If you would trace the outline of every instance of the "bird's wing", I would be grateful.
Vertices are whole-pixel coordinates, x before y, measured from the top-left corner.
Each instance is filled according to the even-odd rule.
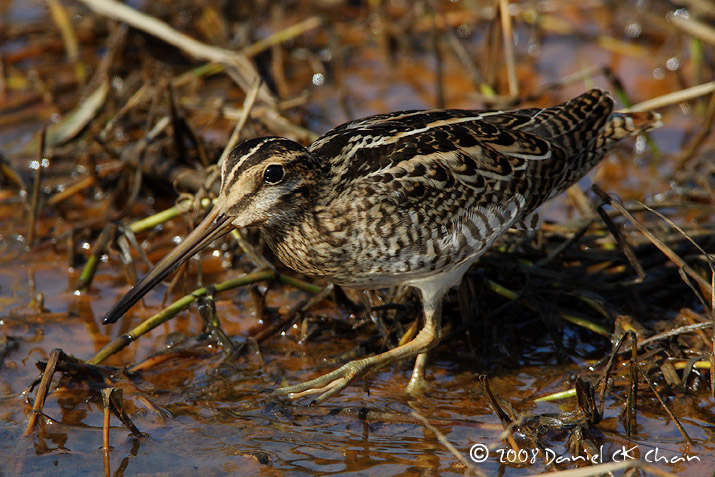
[[[357,216],[356,224],[367,228],[357,240],[366,249],[381,248],[395,253],[389,262],[392,269],[375,271],[428,273],[430,269],[442,269],[475,258],[511,226],[532,226],[531,213],[548,198],[570,186],[600,160],[606,150],[615,140],[647,129],[650,119],[612,114],[613,101],[607,93],[594,89],[554,108],[507,111],[475,111],[453,110],[408,111],[379,115],[351,122],[326,133],[309,147],[310,152],[328,164],[332,190],[325,201],[343,221]]]
[[[453,253],[463,250],[473,255],[482,250],[506,230],[529,214],[555,191],[564,188],[563,176],[573,177],[571,159],[598,137],[611,112],[613,102],[605,92],[594,90],[563,104],[549,109],[528,109],[505,112],[452,110],[408,111],[374,116],[351,122],[325,134],[310,147],[311,152],[330,161],[335,194],[353,202],[356,197],[363,198],[360,203],[349,206],[363,208],[368,215],[383,214],[382,223],[386,237],[419,231],[431,236],[404,242],[426,248],[420,251],[410,250],[413,256],[445,255],[444,248]]]
[[[523,167],[525,160],[549,159],[552,153],[552,144],[547,140],[529,132],[508,129],[487,119],[492,115],[501,116],[506,113],[494,112],[475,112],[455,110],[418,112],[400,120],[379,121],[373,124],[367,123],[360,128],[341,129],[329,132],[310,146],[309,150],[317,156],[330,159],[333,174],[346,180],[373,177],[388,173],[398,166],[412,170],[410,164],[415,166],[414,176],[419,176],[426,172],[419,164],[448,161],[455,169],[469,175],[480,169],[485,175],[496,174],[509,179],[509,170]]]
[[[381,237],[383,249],[393,250],[396,255],[390,262],[404,268],[384,270],[388,272],[428,273],[430,269],[440,269],[471,258],[482,252],[499,236],[516,222],[529,205],[529,164],[563,156],[563,151],[545,139],[527,132],[502,128],[484,120],[493,113],[442,111],[405,116],[399,120],[382,121],[356,129],[346,129],[310,148],[317,157],[331,157],[332,196],[328,202],[341,205],[333,213],[364,218],[357,223],[376,227],[363,232],[364,237]]]
[[[537,186],[535,199],[548,197],[552,190],[563,188],[562,176],[567,173],[570,180],[578,173],[585,173],[593,164],[580,160],[579,155],[588,150],[602,132],[612,110],[613,102],[608,94],[599,90],[593,90],[553,108],[500,111],[437,110],[421,111],[405,111],[368,117],[345,124],[327,133],[312,144],[309,148],[316,156],[329,159],[337,193],[354,183],[363,181],[390,184],[398,195],[412,191],[417,199],[424,185],[439,189],[460,186],[485,195],[482,200],[502,203],[516,193],[533,195],[532,186]]]

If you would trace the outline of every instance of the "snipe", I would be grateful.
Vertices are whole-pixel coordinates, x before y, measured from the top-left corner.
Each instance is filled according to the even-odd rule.
[[[541,203],[569,187],[596,165],[615,142],[657,126],[660,117],[654,113],[615,114],[610,94],[595,89],[553,108],[506,111],[436,110],[395,112],[352,121],[326,133],[307,148],[286,138],[270,137],[250,140],[234,148],[222,167],[222,188],[216,205],[201,224],[127,293],[105,316],[104,323],[113,323],[146,293],[192,255],[234,227],[258,226],[266,242],[283,263],[301,273],[350,287],[375,289],[403,284],[418,289],[424,309],[424,326],[412,341],[380,354],[355,360],[328,374],[302,384],[279,389],[276,393],[298,397],[315,393],[319,403],[345,388],[352,379],[397,360],[417,356],[407,392],[418,391],[423,385],[427,352],[439,342],[442,298],[448,289],[458,283],[469,266],[501,235],[510,227],[532,225],[533,213]]]

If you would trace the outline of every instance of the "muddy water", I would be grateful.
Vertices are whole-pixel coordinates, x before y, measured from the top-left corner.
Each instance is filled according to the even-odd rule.
[[[310,339],[302,344],[297,326],[263,343],[257,352],[229,366],[222,366],[223,354],[201,334],[201,324],[194,309],[182,313],[102,364],[116,367],[113,384],[123,390],[128,414],[146,436],[136,440],[113,418],[109,470],[115,474],[218,475],[228,473],[282,475],[286,473],[383,475],[462,474],[466,467],[410,413],[424,415],[467,460],[474,444],[491,446],[491,454],[476,466],[488,475],[528,475],[549,468],[571,468],[570,462],[548,467],[542,458],[521,457],[509,463],[503,429],[477,377],[488,374],[493,392],[520,413],[543,414],[575,409],[575,399],[536,404],[533,398],[572,387],[572,376],[582,374],[607,353],[610,345],[604,338],[566,325],[560,348],[548,332],[504,343],[501,354],[486,357],[473,352],[464,336],[455,336],[433,353],[428,373],[429,388],[423,397],[411,398],[403,394],[411,363],[396,364],[369,377],[369,395],[359,382],[319,407],[309,407],[309,398],[294,403],[268,398],[265,390],[310,379],[338,366],[332,359],[370,337],[365,328],[351,329],[357,319],[326,303],[312,312],[319,320]],[[103,327],[100,316],[126,291],[126,278],[115,257],[103,262],[88,293],[72,292],[79,270],[70,268],[65,243],[45,240],[30,250],[25,244],[27,215],[21,206],[23,198],[8,188],[0,201],[0,327],[3,357],[0,374],[0,468],[3,474],[97,474],[106,470],[102,458],[102,404],[97,392],[84,384],[66,383],[48,397],[40,432],[22,438],[29,408],[23,391],[37,374],[36,364],[57,347],[80,359],[88,359],[108,342],[160,309],[164,288],[150,292],[142,309],[118,325]],[[549,18],[571,29],[562,35],[546,30],[535,43],[528,25],[517,26],[520,87],[529,91],[591,65],[609,65],[635,103],[679,88],[683,75],[691,80],[686,48],[647,23],[639,23],[630,3],[615,12],[599,7],[580,10],[573,6],[557,8]],[[351,118],[387,111],[435,106],[435,55],[423,50],[384,55],[375,16],[364,7],[346,6],[341,18],[331,9],[330,20],[347,46],[340,89],[330,72],[295,67],[292,94],[309,87],[314,93],[303,110],[308,127],[318,132]],[[632,456],[657,460],[660,467],[672,472],[706,476],[715,465],[713,398],[708,395],[707,375],[697,377],[690,392],[668,402],[695,444],[689,447],[655,399],[642,390],[636,437],[626,440],[620,417],[624,394],[607,396],[604,419],[590,435],[605,462]],[[663,110],[665,126],[651,135],[666,159],[658,164],[626,143],[582,183],[598,180],[602,187],[625,198],[649,199],[668,189],[666,178],[674,166],[667,160],[680,150],[687,134],[699,123],[690,107]],[[9,126],[0,133],[0,151],[23,168],[33,156],[24,149],[44,122],[58,111],[52,104],[34,102],[35,114],[13,122],[6,111],[2,117]],[[266,317],[257,317],[247,288],[218,296],[217,309],[226,333],[240,343],[265,326]],[[443,68],[446,104],[450,107],[477,108],[482,104],[470,94],[475,88],[454,56],[445,54]],[[4,3],[4,24],[18,27],[52,23],[44,6],[13,1]],[[68,66],[58,66],[63,52],[52,50],[14,62],[11,75],[23,76],[34,69],[43,77],[56,68],[58,77],[68,74]],[[308,294],[292,289],[261,284],[268,307],[280,316]],[[485,62],[485,22],[466,22],[456,30],[464,33],[463,46]],[[45,208],[38,228],[40,237],[59,237],[73,224]],[[558,221],[578,215],[568,199],[558,198],[545,207],[545,218]],[[542,445],[557,455],[569,455],[565,431],[544,432]],[[286,46],[288,54],[307,46],[322,58],[331,56],[321,36],[312,36]],[[19,37],[0,45],[4,54],[16,53],[38,38]],[[558,100],[576,95],[590,85],[580,81],[561,89]],[[233,275],[216,259],[209,280],[220,281]],[[161,197],[156,204],[140,204],[134,218],[172,203]],[[632,50],[605,45],[598,34],[616,38]],[[407,10],[404,2],[388,2],[387,16]],[[144,368],[128,377],[120,369],[141,362]],[[668,6],[655,1],[654,14],[663,19]],[[444,2],[444,11],[459,11],[461,2]],[[497,68],[500,91],[505,91],[504,67]],[[454,304],[446,307],[451,320],[461,320]],[[593,84],[611,89],[604,76],[595,76]],[[309,9],[291,19],[297,21],[317,12]],[[677,58],[682,66],[668,70],[670,58]],[[336,98],[343,94],[348,108],[337,107]],[[94,205],[89,197],[77,210]],[[205,134],[226,135],[230,128]],[[145,362],[164,353],[167,359]],[[325,73],[324,83],[315,75]]]

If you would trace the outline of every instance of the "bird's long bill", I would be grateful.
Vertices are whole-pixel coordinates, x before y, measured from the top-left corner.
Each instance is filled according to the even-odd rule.
[[[127,292],[109,311],[103,319],[103,324],[108,324],[116,322],[123,315],[151,289],[158,283],[163,280],[192,256],[200,251],[212,242],[229,232],[232,228],[229,218],[220,212],[220,207],[214,207],[206,217],[188,236],[158,263]]]

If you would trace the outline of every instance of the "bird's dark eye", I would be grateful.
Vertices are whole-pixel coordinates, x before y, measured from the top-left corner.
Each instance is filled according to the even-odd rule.
[[[283,166],[276,164],[274,164],[267,167],[264,172],[264,182],[271,184],[276,184],[280,182],[284,178],[285,174]]]

